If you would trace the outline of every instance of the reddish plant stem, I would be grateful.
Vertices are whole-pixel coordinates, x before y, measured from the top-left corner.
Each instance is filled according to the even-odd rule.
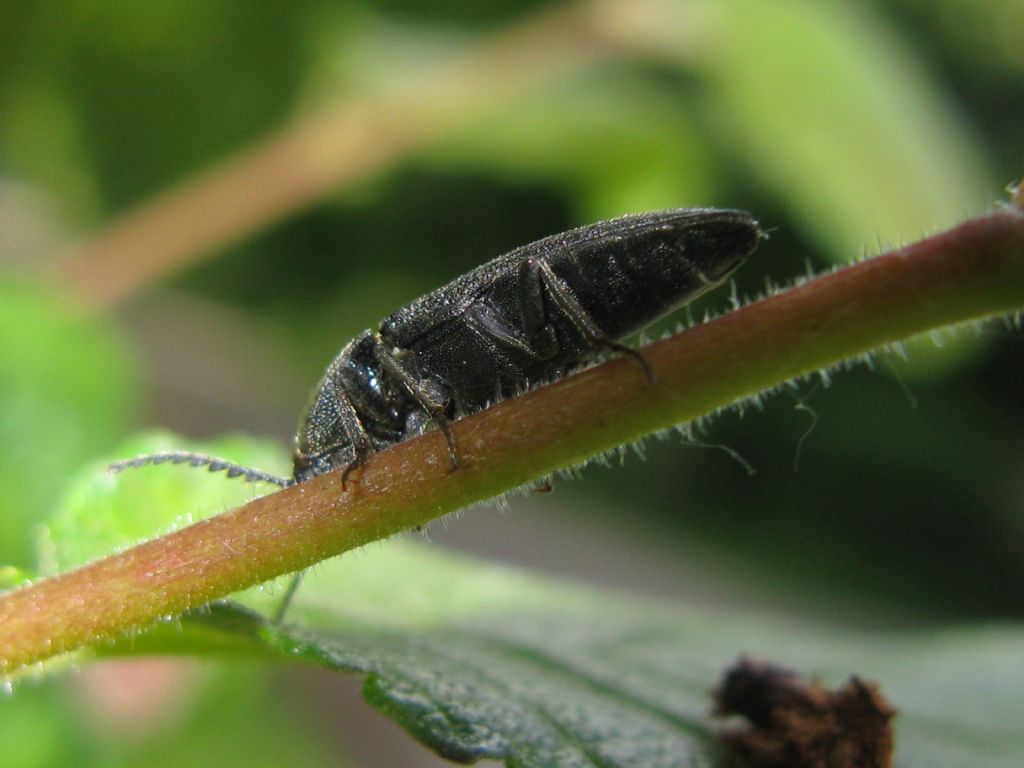
[[[772,386],[877,347],[937,327],[1019,309],[1024,303],[1024,213],[1007,208],[894,252],[815,279],[643,349],[658,381],[650,388],[633,360],[614,360],[461,421],[453,426],[463,468],[450,473],[444,439],[436,432],[375,455],[343,493],[340,472],[331,473],[76,570],[0,596],[0,670],[12,671],[23,665],[131,630],[377,539],[383,538],[665,427],[684,422]]]

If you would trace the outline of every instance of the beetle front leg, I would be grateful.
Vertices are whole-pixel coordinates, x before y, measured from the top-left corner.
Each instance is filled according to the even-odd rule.
[[[382,340],[378,338],[374,351],[374,355],[384,372],[397,381],[401,386],[417,403],[444,435],[447,445],[452,471],[460,467],[456,445],[449,421],[445,414],[446,402],[439,397],[437,391],[425,386],[410,373]]]
[[[374,449],[366,428],[360,419],[351,392],[359,390],[342,371],[334,369],[325,379],[310,409],[306,424],[300,434],[305,436],[305,440],[296,440],[295,463],[295,482],[301,482],[334,468],[336,458],[343,452],[350,453],[351,458],[341,476],[341,486],[343,491],[349,476],[355,469],[367,463]]]

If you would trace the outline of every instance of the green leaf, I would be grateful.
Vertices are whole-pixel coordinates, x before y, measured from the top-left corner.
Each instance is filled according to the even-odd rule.
[[[241,464],[274,473],[286,474],[287,461],[282,445],[271,441],[235,436],[208,442],[197,442],[165,432],[154,432],[135,437],[114,448],[107,458],[91,463],[72,478],[56,511],[41,531],[39,552],[40,572],[47,575],[70,569],[242,504],[267,491],[267,486],[227,479],[225,474],[170,463],[127,470],[114,475],[106,469],[114,460],[173,450],[185,450],[223,457]]]
[[[49,512],[61,488],[59,480],[69,475],[90,456],[107,449],[125,427],[132,414],[135,398],[135,372],[122,342],[105,323],[76,315],[68,298],[20,282],[0,281],[0,422],[0,502],[4,523],[0,528],[0,559],[25,568],[31,561],[31,539],[36,523]]]
[[[831,628],[764,615],[666,605],[570,586],[511,569],[486,565],[405,541],[368,547],[318,567],[300,594],[291,618],[308,624],[277,627],[238,606],[222,603],[104,652],[111,653],[213,650],[208,638],[219,634],[240,647],[368,676],[364,688],[367,700],[441,755],[464,763],[489,757],[518,767],[559,765],[658,766],[731,764],[715,739],[721,724],[710,717],[710,692],[741,653],[767,659],[837,686],[853,674],[875,681],[899,712],[896,722],[896,766],[1017,766],[1024,760],[1024,657],[1020,653],[1024,627],[953,628],[884,634]]]
[[[27,585],[31,581],[32,575],[26,571],[13,566],[0,566],[0,592],[1,592]]]
[[[868,7],[847,3],[788,2],[771,3],[732,0],[717,5],[716,44],[707,48],[704,62],[724,136],[756,172],[756,179],[778,192],[809,231],[840,263],[880,243],[902,243],[962,219],[966,212],[981,212],[992,202],[980,152],[941,89],[907,41],[892,32]]]
[[[280,695],[280,679],[254,665],[166,664],[93,666],[81,673],[16,686],[13,695],[0,697],[0,734],[4,768],[51,768],[58,765],[84,768],[210,766],[218,763],[215,756],[230,755],[230,764],[256,768],[352,765],[345,757],[345,745],[311,738],[308,718],[295,704],[293,697]]]
[[[990,207],[993,183],[988,180],[982,152],[940,86],[911,45],[866,6],[806,1],[771,3],[731,0],[716,5],[715,44],[704,48],[703,66],[710,83],[709,102],[727,146],[752,169],[752,178],[778,196],[835,263],[847,264],[853,254],[871,253],[921,237]],[[926,338],[912,341],[911,364],[902,368],[926,378],[960,361],[979,347],[954,340],[939,348]]]

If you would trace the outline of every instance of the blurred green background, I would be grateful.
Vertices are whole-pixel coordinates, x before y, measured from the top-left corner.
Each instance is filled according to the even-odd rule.
[[[772,235],[736,279],[740,295],[915,239],[991,207],[1021,170],[1024,104],[1024,6],[1015,1],[769,2],[606,1],[589,3],[351,2],[126,4],[70,1],[45,5],[4,3],[0,22],[0,563],[35,569],[35,533],[59,499],[64,479],[135,430],[160,425],[196,440],[233,430],[289,441],[309,390],[345,340],[397,307],[495,255],[535,238],[597,219],[643,209],[708,205],[751,209]],[[1021,424],[1022,338],[1017,328],[993,323],[954,339],[910,345],[906,358],[891,354],[714,420],[693,445],[654,441],[619,469],[588,468],[583,482],[559,482],[553,495],[512,499],[510,513],[478,508],[429,531],[435,544],[605,585],[715,605],[756,606],[842,624],[897,626],[1024,618],[1024,431]],[[357,700],[356,682],[307,672],[135,662],[84,668],[79,674],[26,687],[0,704],[4,766],[210,764],[439,765]],[[697,310],[727,308],[727,291],[705,298]],[[757,470],[749,476],[730,450]]]

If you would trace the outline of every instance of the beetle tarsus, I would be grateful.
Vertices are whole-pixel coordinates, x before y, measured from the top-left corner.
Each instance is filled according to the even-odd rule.
[[[461,464],[450,423],[444,415],[433,416],[435,422],[445,438],[450,462],[451,466],[449,471],[454,472],[461,468]]]
[[[627,356],[635,361],[641,368],[648,387],[654,387],[656,384],[656,378],[649,362],[642,352],[631,346],[614,341],[610,339],[603,339],[597,342],[600,346],[615,353]]]
[[[363,467],[366,462],[366,458],[365,457],[359,458],[349,463],[342,472],[341,480],[343,493],[348,491],[348,482],[349,478],[353,472]]]

